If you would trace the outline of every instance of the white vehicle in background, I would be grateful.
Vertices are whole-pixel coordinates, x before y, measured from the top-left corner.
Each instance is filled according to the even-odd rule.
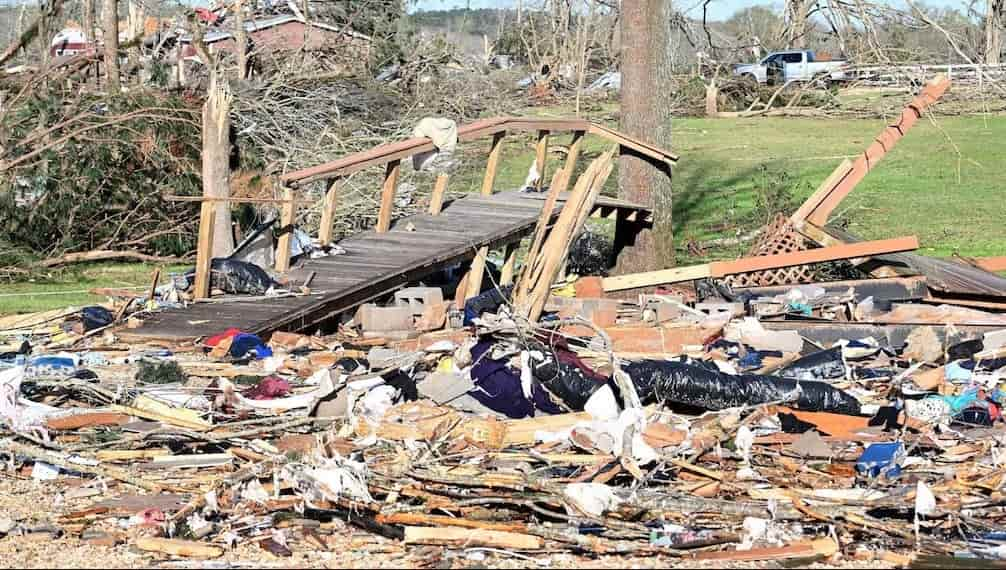
[[[751,79],[762,84],[770,83],[779,84],[791,81],[808,81],[822,77],[830,81],[842,81],[846,79],[846,72],[847,62],[843,60],[837,60],[817,61],[814,52],[809,50],[791,50],[770,53],[758,63],[748,64],[738,64],[733,67],[733,76]]]

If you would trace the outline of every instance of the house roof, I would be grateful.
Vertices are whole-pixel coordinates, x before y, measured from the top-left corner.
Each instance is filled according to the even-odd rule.
[[[244,29],[249,33],[270,28],[292,22],[301,22],[313,27],[330,31],[343,33],[358,39],[371,40],[371,37],[348,28],[334,26],[321,22],[305,21],[292,14],[285,14],[255,19],[245,22]],[[204,36],[203,42],[209,44],[233,38],[233,33],[228,30],[208,30]],[[179,36],[179,41],[183,43],[191,43],[192,35],[187,33]]]

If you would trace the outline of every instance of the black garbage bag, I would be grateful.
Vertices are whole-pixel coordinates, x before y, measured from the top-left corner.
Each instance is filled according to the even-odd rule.
[[[219,289],[229,294],[239,294],[262,295],[277,283],[260,267],[252,263],[226,258],[213,258],[211,264],[211,288]],[[195,282],[195,269],[187,271],[185,277],[190,284]]]
[[[483,313],[490,312],[495,312],[508,300],[513,288],[512,284],[498,288],[494,287],[482,292],[478,295],[467,300],[464,306],[464,317],[463,324],[466,326],[470,325],[474,319],[480,317]]]
[[[584,231],[574,240],[569,249],[567,265],[567,272],[582,276],[602,276],[607,275],[610,259],[612,258],[613,242],[605,236],[589,231]]]
[[[746,405],[753,405],[785,400],[792,406],[801,410],[830,412],[857,415],[860,411],[860,403],[849,394],[826,383],[814,381],[803,381],[759,375],[732,375],[675,362],[646,360],[623,364],[622,369],[632,380],[643,403],[664,401],[693,406],[710,410],[718,410]]]
[[[541,345],[531,347],[530,354],[530,363],[533,377],[554,397],[559,399],[566,408],[573,411],[582,411],[587,401],[593,393],[606,383],[588,375],[582,368],[573,364],[561,361],[554,352]]]
[[[829,349],[816,352],[800,358],[775,373],[777,377],[798,380],[826,380],[840,378],[844,378],[846,373],[846,367],[842,357],[842,347],[838,346]]]
[[[111,324],[114,320],[114,316],[109,310],[104,307],[98,306],[90,306],[82,309],[81,318],[85,332],[97,329]]]

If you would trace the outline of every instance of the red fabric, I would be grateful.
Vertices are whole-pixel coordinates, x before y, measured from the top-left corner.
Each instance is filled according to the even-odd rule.
[[[290,392],[291,387],[288,381],[282,378],[275,376],[267,376],[260,381],[257,385],[243,392],[242,395],[246,398],[253,400],[269,400],[285,396]]]
[[[225,330],[224,332],[211,337],[204,343],[208,346],[214,347],[226,338],[231,338],[242,332],[238,329],[233,327]]]
[[[219,18],[217,14],[206,8],[198,7],[194,9],[194,10],[198,18],[203,21],[211,24],[216,23]]]

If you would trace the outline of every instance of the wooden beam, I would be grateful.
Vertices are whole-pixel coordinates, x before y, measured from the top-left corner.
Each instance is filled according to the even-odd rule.
[[[712,277],[710,263],[702,265],[679,267],[663,270],[631,274],[604,278],[601,283],[605,292],[614,291],[659,285],[667,283],[674,283]]]
[[[993,257],[975,258],[971,260],[978,267],[987,271],[994,272],[1006,271],[1006,256],[1000,256],[998,257]]]
[[[791,218],[791,222],[797,227],[805,221],[820,226],[825,225],[832,211],[880,161],[921,117],[924,110],[938,100],[950,86],[950,82],[945,76],[938,76],[907,104],[896,122],[886,127],[866,150],[852,162],[846,161],[841,164],[818,189],[797,211]]]
[[[601,281],[605,291],[611,291],[673,283],[711,277],[724,277],[728,275],[773,269],[874,255],[911,251],[918,248],[918,239],[914,236],[848,244],[776,255],[762,256],[649,272],[606,278]]]
[[[397,188],[400,169],[400,160],[394,160],[387,164],[385,177],[382,189],[380,210],[376,230],[379,233],[387,232],[390,228],[394,204],[395,195]]]
[[[573,135],[566,158],[564,166],[565,174],[567,181],[571,179],[574,173],[576,165],[581,149],[583,139],[585,135],[585,131],[576,131]]]
[[[291,246],[293,235],[295,216],[296,212],[293,192],[291,188],[287,187],[284,190],[284,197],[287,201],[281,206],[280,227],[280,234],[277,245],[275,265],[275,270],[280,273],[284,273],[289,269]]]
[[[506,245],[505,250],[505,260],[501,270],[501,276],[500,285],[509,285],[513,283],[517,254],[519,247],[519,242],[511,242]]]
[[[334,223],[338,198],[338,189],[342,179],[337,179],[333,181],[325,195],[319,230],[319,241],[323,247],[332,242],[333,237]]]
[[[459,127],[458,136],[461,141],[470,141],[489,136],[501,136],[506,131],[531,132],[545,130],[556,132],[575,132],[580,131],[598,135],[650,158],[672,164],[679,158],[668,151],[602,126],[580,119],[550,119],[507,117],[498,117],[479,121]],[[318,180],[338,176],[345,176],[369,167],[407,158],[416,154],[437,150],[431,140],[425,137],[417,137],[379,146],[326,163],[282,175],[280,181],[287,184],[299,185]]]
[[[547,157],[549,142],[549,131],[541,129],[538,133],[538,140],[536,146],[536,151],[535,166],[539,175],[536,184],[536,188],[539,192],[543,185],[546,174]]]
[[[493,134],[493,140],[486,167],[481,192],[482,195],[491,195],[493,192],[493,187],[498,167],[502,147],[501,143],[506,133],[501,132]]]
[[[271,204],[286,204],[289,200],[282,198],[261,198],[239,197],[224,197],[190,196],[166,195],[162,198],[167,201],[188,202],[199,202],[210,201],[218,203],[248,203]],[[313,200],[295,200],[298,205],[314,204]]]
[[[438,174],[431,197],[429,207],[429,213],[432,215],[439,215],[442,210],[445,192],[449,178],[447,174]]]
[[[464,301],[474,297],[481,293],[481,289],[486,261],[489,251],[488,245],[478,249],[477,256],[473,259],[470,271],[468,275],[467,289],[464,297]]]
[[[210,297],[210,278],[212,255],[213,228],[216,214],[216,204],[212,201],[205,201],[201,203],[199,228],[197,242],[197,250],[194,299],[204,299]]]

